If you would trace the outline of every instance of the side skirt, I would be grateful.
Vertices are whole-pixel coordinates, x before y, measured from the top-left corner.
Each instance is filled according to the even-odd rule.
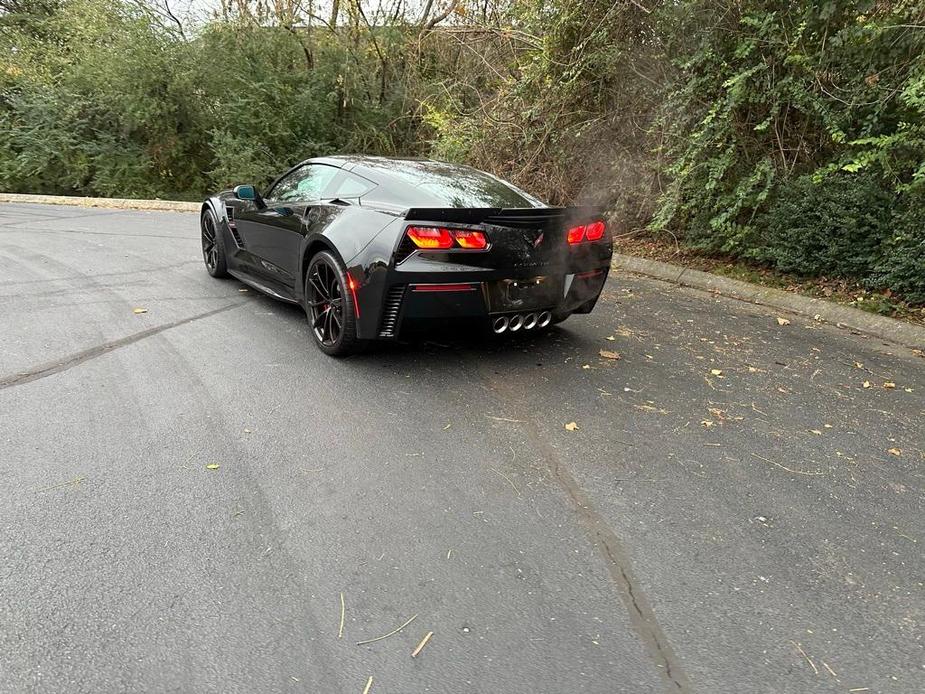
[[[237,270],[228,269],[229,274],[245,284],[267,295],[290,304],[298,305],[300,303],[293,297],[282,294],[276,290],[271,288],[265,284]]]

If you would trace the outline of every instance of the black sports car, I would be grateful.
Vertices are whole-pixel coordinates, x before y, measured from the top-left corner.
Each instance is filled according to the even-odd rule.
[[[241,185],[205,200],[201,213],[202,250],[206,266],[212,277],[233,276],[268,295],[304,306],[318,347],[328,355],[348,355],[370,340],[396,340],[400,335],[442,320],[473,320],[498,334],[536,331],[573,314],[590,312],[598,299],[610,267],[612,240],[598,209],[581,207],[553,208],[495,176],[467,167],[428,160],[346,156],[309,159],[286,171],[261,195],[253,185]]]

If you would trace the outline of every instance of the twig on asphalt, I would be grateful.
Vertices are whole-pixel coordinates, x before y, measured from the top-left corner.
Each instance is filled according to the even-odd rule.
[[[417,656],[428,642],[432,636],[434,632],[429,631],[414,650],[411,655],[412,658],[416,658]]]
[[[826,669],[833,677],[837,679],[837,675],[833,669],[824,661],[821,661],[823,665]]]
[[[753,456],[759,459],[772,464],[782,469],[791,473],[804,475],[815,476],[825,474],[821,471],[806,471],[796,470],[764,457],[755,453],[752,453]]]
[[[498,417],[486,415],[487,418],[497,421],[507,422],[514,423],[523,423],[524,420],[515,419],[502,417]]]
[[[404,623],[392,631],[384,635],[374,638],[358,642],[356,645],[364,645],[386,639],[398,633],[415,620],[418,615],[416,613]]]
[[[42,488],[35,490],[37,494],[38,493],[55,489],[60,488],[71,485],[77,486],[87,478],[83,476],[79,476],[71,480],[61,483]]]
[[[814,671],[815,674],[818,675],[819,671],[817,667],[810,657],[806,653],[802,648],[800,644],[793,641],[791,642],[797,649],[807,661]]]
[[[368,680],[365,687],[363,691],[363,694],[369,694],[370,691],[373,683],[373,677],[369,676]]]
[[[520,493],[518,489],[511,479],[506,475],[498,470],[494,468],[489,468],[494,472],[504,478],[510,485],[516,493],[518,497],[520,497]]]
[[[340,615],[340,620],[338,634],[338,639],[342,639],[345,617],[345,604],[344,595],[342,591],[340,594],[340,604],[341,608]]]

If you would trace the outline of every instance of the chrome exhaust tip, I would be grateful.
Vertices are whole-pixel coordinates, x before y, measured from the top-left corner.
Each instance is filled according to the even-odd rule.
[[[544,311],[539,314],[537,322],[537,326],[541,328],[545,328],[551,323],[552,319],[551,311]]]
[[[514,315],[516,316],[511,317],[509,323],[509,329],[511,332],[515,332],[519,330],[524,325],[523,316],[519,315]]]
[[[492,328],[494,333],[499,335],[503,333],[508,329],[509,325],[509,319],[503,316],[496,319],[493,323]]]
[[[534,312],[529,314],[528,313],[524,319],[523,326],[525,330],[531,330],[536,327],[538,322],[537,316]]]

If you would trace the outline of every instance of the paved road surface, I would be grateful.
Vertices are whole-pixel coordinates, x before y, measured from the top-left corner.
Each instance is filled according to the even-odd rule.
[[[925,359],[908,350],[795,317],[786,326],[762,308],[638,278],[613,277],[596,311],[529,341],[496,344],[453,340],[384,350],[338,362],[312,347],[302,312],[206,275],[199,254],[196,215],[4,205],[0,218],[0,692],[361,692],[372,675],[372,693],[890,692],[923,692],[925,404]],[[416,615],[402,632],[365,646],[356,642],[384,635]],[[416,660],[409,654],[429,630],[435,634]],[[620,361],[599,357],[599,349],[618,351]]]

